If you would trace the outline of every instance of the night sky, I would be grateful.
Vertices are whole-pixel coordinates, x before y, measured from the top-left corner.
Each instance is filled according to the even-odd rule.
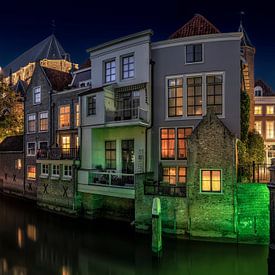
[[[203,1],[187,0],[152,1],[148,0],[130,1],[121,1],[117,0],[109,1],[85,1],[81,0],[69,1],[48,0],[24,1],[15,0],[11,1],[0,2],[0,24],[1,28],[0,49],[0,66],[4,67],[17,56],[45,38],[52,33],[51,23],[54,18],[56,25],[55,33],[65,50],[70,54],[73,61],[82,64],[88,57],[85,49],[98,44],[122,36],[149,28],[154,30],[153,41],[166,39],[172,33],[184,24],[196,13],[202,14],[222,32],[237,31],[240,20],[240,11],[245,11],[244,25],[252,42],[256,47],[256,54],[255,67],[256,79],[262,79],[275,89],[275,68],[274,64],[275,58],[275,13],[271,3],[265,0],[259,1],[255,4],[251,1],[238,3],[238,1]]]

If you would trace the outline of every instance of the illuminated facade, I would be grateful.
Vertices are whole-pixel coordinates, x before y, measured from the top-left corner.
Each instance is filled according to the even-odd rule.
[[[28,50],[22,54],[10,63],[3,69],[4,73],[4,82],[12,85],[16,85],[19,80],[25,81],[29,84],[35,69],[35,63],[38,62],[41,66],[65,72],[69,72],[73,69],[77,69],[78,65],[71,62],[70,59],[69,54],[66,53],[61,45],[54,35],[51,35],[45,39]]]
[[[271,159],[275,157],[275,94],[263,81],[259,80],[255,82],[254,95],[255,93],[254,102],[254,129],[261,134],[264,140],[266,156],[265,154],[265,162],[271,165]]]

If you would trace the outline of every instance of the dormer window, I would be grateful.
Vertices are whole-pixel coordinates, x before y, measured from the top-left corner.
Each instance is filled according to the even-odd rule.
[[[255,87],[254,91],[254,95],[257,96],[263,96],[263,91],[262,87],[258,86],[256,87]]]
[[[38,87],[33,88],[33,104],[40,104],[41,102],[41,88],[40,86]]]
[[[187,64],[192,63],[202,62],[203,61],[202,54],[202,44],[193,44],[191,45],[187,45],[186,48],[186,62]]]

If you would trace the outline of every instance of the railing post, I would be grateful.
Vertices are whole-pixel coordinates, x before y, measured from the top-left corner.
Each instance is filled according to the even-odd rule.
[[[108,175],[108,182],[110,186],[112,185],[111,180],[112,182],[112,174],[110,172]]]
[[[255,182],[255,161],[253,161],[252,166],[252,174],[253,172],[252,176],[252,180],[254,184]]]

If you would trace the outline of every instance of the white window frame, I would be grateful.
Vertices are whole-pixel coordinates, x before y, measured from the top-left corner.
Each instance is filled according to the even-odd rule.
[[[204,57],[204,52],[205,54],[204,47],[204,43],[198,42],[194,42],[196,43],[188,43],[184,45],[184,59],[185,63],[183,64],[187,65],[191,65],[200,64],[204,63],[205,58]],[[202,46],[202,61],[194,62],[187,62],[187,57],[186,59],[187,53],[187,46],[196,45],[198,44],[201,44]]]
[[[117,78],[117,63],[116,58],[110,58],[112,59],[104,60],[103,63],[103,79],[104,81],[102,82],[107,84],[116,82]],[[115,62],[115,79],[113,80],[107,81],[107,80],[106,77],[107,79],[106,69],[107,63],[112,63],[110,62]]]
[[[269,116],[273,116],[275,113],[275,109],[274,105],[266,105],[266,115]],[[267,109],[268,111],[268,107],[272,107],[273,109],[273,113],[268,114]]]
[[[255,104],[254,107],[254,115],[257,116],[262,116],[263,114],[263,106],[258,104]],[[256,114],[256,108],[259,107],[261,111],[260,112],[259,114]]]
[[[165,77],[165,121],[189,120],[195,120],[202,119],[202,117],[206,115],[207,111],[207,96],[206,77],[209,76],[222,75],[223,79],[222,90],[222,113],[221,115],[217,115],[217,117],[221,119],[225,118],[225,96],[226,76],[225,71],[215,71],[211,72],[205,72],[188,74],[184,74],[170,75]],[[202,115],[200,116],[188,116],[187,113],[187,78],[191,78],[189,77],[202,77]],[[183,78],[183,115],[181,116],[173,117],[169,117],[168,114],[168,81],[169,79],[173,79],[175,78]]]
[[[37,146],[36,142],[27,142],[27,156],[36,156]],[[34,148],[34,154],[29,154],[29,144],[34,144],[35,145]]]
[[[29,134],[36,133],[37,127],[36,113],[30,113],[32,114],[27,114],[27,133]],[[30,133],[29,128],[29,118],[30,116],[34,116],[34,120],[30,120],[33,121],[34,121],[35,127],[34,131],[31,131]]]
[[[269,140],[274,139],[275,139],[275,132],[274,121],[266,121],[266,127],[265,131],[266,129],[265,133],[266,139],[271,139]],[[273,136],[272,137],[268,136],[268,127],[267,126],[268,122],[272,123],[273,125]]]
[[[41,163],[41,171],[40,176],[43,177],[48,177],[49,175],[49,166],[50,168],[49,164],[45,163]],[[47,171],[48,169],[48,173],[43,173],[43,165],[45,165],[48,167]]]
[[[52,164],[51,167],[51,177],[55,179],[58,178],[60,178],[60,164]],[[54,174],[54,166],[58,166],[58,171],[59,173],[58,174]]]
[[[130,54],[122,55],[120,58],[120,64],[121,62],[120,68],[121,74],[120,72],[121,77],[121,81],[125,81],[132,80],[135,78],[136,72],[136,68],[135,64],[136,66],[135,54],[133,53],[128,53]],[[133,57],[133,64],[134,68],[133,69],[133,73],[134,73],[132,77],[130,77],[124,78],[124,62],[123,64],[124,58],[130,58],[128,57]]]
[[[58,106],[58,129],[70,129],[71,125],[71,106],[68,102],[68,104],[63,104]],[[67,126],[61,127],[60,122],[60,110],[62,107],[66,107],[69,106],[69,126]]]
[[[72,165],[70,165],[64,164],[63,167],[63,178],[66,179],[71,179],[72,177],[73,169],[72,171]],[[67,167],[71,167],[70,169],[71,171],[71,175],[65,175],[65,169],[66,165]],[[69,171],[68,169],[67,171]]]
[[[38,117],[38,128],[39,132],[48,132],[49,126],[49,116],[48,111],[42,111],[44,112],[39,112]],[[41,130],[40,125],[40,121],[42,113],[43,114],[47,114],[48,125],[47,130]]]
[[[33,88],[33,105],[36,105],[41,104],[42,98],[41,99],[42,95],[41,90],[41,86],[37,86]],[[40,100],[39,102],[36,102],[36,95],[35,91],[38,90],[39,88]]]

